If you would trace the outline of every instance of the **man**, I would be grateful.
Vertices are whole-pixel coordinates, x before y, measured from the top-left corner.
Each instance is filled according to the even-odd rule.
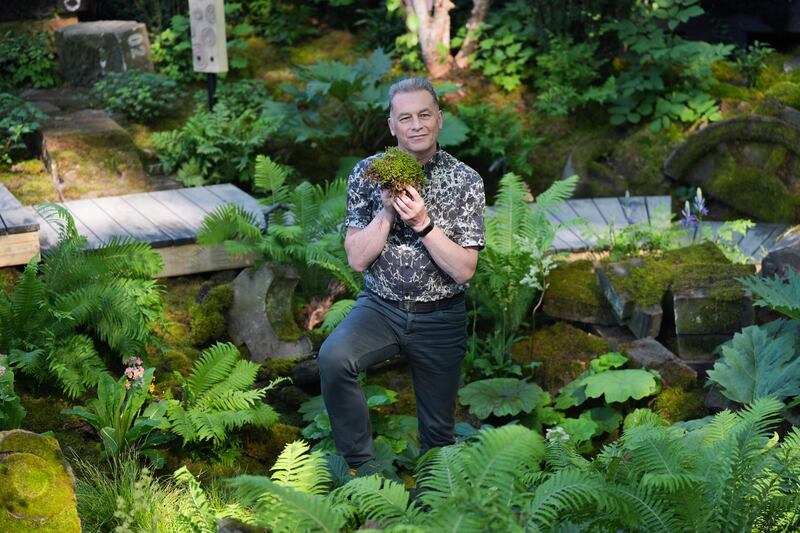
[[[410,186],[395,198],[366,177],[366,168],[376,155],[359,162],[351,173],[348,184],[345,247],[350,267],[365,272],[365,289],[351,312],[322,345],[318,358],[324,402],[329,413],[335,445],[353,470],[369,468],[373,455],[372,432],[367,404],[357,378],[359,372],[402,351],[410,363],[416,399],[421,452],[453,443],[455,402],[467,340],[464,289],[476,270],[478,250],[485,245],[483,215],[485,204],[483,184],[479,174],[438,147],[437,140],[444,122],[432,84],[424,78],[409,78],[392,85],[389,92],[389,128],[399,148],[416,157],[428,178],[421,192]]]

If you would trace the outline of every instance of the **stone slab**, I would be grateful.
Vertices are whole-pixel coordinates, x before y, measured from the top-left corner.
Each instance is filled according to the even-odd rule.
[[[673,287],[673,304],[675,324],[676,335],[732,334],[754,323],[754,315],[751,292],[743,288],[735,279],[720,280],[723,286],[685,288]],[[714,295],[721,288],[730,291],[737,291],[741,294],[741,298],[720,298]]]
[[[629,359],[631,366],[638,368],[652,369],[658,371],[662,378],[662,387],[674,386],[685,387],[697,380],[697,372],[659,342],[649,337],[630,342],[621,344],[619,348]]]
[[[113,71],[123,72],[132,69],[138,69],[153,72],[153,66],[147,29],[144,24],[132,21],[94,21],[71,25],[55,31],[55,40],[60,67],[65,80],[72,85],[81,86],[90,86],[103,77],[106,72]]]
[[[655,337],[659,335],[663,319],[663,311],[661,305],[654,305],[646,306],[634,305],[630,317],[626,322],[626,324],[634,335],[638,338]]]

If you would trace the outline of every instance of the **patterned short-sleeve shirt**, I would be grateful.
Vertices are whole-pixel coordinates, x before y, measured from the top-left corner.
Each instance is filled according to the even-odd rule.
[[[453,296],[465,290],[466,285],[457,283],[436,264],[416,233],[397,215],[381,254],[366,270],[364,280],[368,290],[386,299],[395,300],[433,301]],[[485,196],[483,182],[479,173],[439,148],[428,163],[423,166],[427,179],[421,194],[431,219],[450,239],[463,247],[483,248],[485,244],[484,225]],[[379,213],[383,206],[380,196],[380,186],[366,177],[366,167],[381,154],[361,160],[351,173],[348,184],[346,226],[360,228],[367,226]]]

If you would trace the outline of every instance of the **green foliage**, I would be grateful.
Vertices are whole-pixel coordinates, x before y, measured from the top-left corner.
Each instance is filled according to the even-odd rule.
[[[269,42],[279,45],[291,45],[300,38],[314,33],[314,29],[306,23],[306,19],[312,15],[310,8],[306,3],[300,3],[284,0],[242,0],[238,3],[243,7],[235,12],[231,22],[238,24],[246,24],[253,27],[255,35],[262,36]]]
[[[130,379],[127,374],[115,380],[107,373],[101,374],[97,389],[97,398],[88,401],[86,406],[63,410],[63,414],[75,415],[85,420],[94,428],[102,442],[105,454],[113,458],[117,458],[133,449],[153,460],[159,467],[164,461],[153,448],[171,440],[172,436],[155,430],[169,429],[164,416],[167,409],[167,402],[163,400],[145,404],[149,400],[148,393],[153,380],[154,368],[128,367],[141,369],[143,376],[138,379]]]
[[[9,366],[3,366],[8,364],[4,356],[0,353],[0,431],[5,430],[18,428],[26,414],[26,411],[22,405],[14,389],[14,376],[13,371]]]
[[[375,158],[367,168],[367,178],[381,185],[381,187],[390,190],[393,197],[403,193],[407,186],[413,186],[416,190],[421,191],[426,179],[421,165],[413,156],[397,147],[388,147],[382,156]]]
[[[667,0],[656,4],[642,4],[639,19],[620,20],[607,24],[605,28],[616,33],[625,50],[621,61],[625,66],[616,78],[616,98],[609,111],[611,123],[617,125],[627,122],[637,124],[643,120],[650,120],[650,128],[656,132],[669,127],[671,121],[691,123],[717,120],[722,117],[715,101],[707,92],[715,80],[711,73],[711,63],[725,57],[733,48],[728,45],[713,45],[700,41],[687,41],[672,33],[679,24],[703,13],[698,0]]]
[[[255,166],[255,189],[270,194],[264,201],[272,205],[287,204],[290,212],[272,211],[269,218],[268,235],[261,235],[261,223],[249,213],[233,205],[222,206],[208,215],[198,234],[198,242],[205,244],[216,244],[224,242],[229,253],[242,254],[255,252],[266,260],[293,266],[310,287],[325,288],[328,280],[319,273],[326,272],[342,282],[348,290],[354,294],[360,291],[363,284],[361,277],[350,269],[344,250],[344,237],[342,225],[346,208],[346,181],[340,178],[323,186],[302,182],[290,191],[285,183],[286,171],[267,157],[258,156]]]
[[[316,152],[336,155],[373,153],[385,146],[389,135],[386,125],[386,97],[388,89],[387,77],[391,69],[391,58],[378,48],[368,58],[362,58],[352,65],[334,61],[320,61],[312,65],[296,68],[295,73],[303,85],[298,89],[290,85],[284,85],[280,88],[293,99],[292,103],[270,101],[265,104],[264,116],[281,124],[279,134],[290,147],[297,143],[312,143]]]
[[[214,447],[220,447],[229,439],[231,431],[246,425],[251,425],[266,429],[277,421],[278,415],[270,406],[263,402],[264,395],[276,382],[265,388],[252,389],[260,365],[241,359],[237,347],[228,343],[218,343],[202,353],[199,360],[195,362],[188,380],[179,375],[178,379],[182,382],[183,400],[169,400],[167,415],[172,431],[183,438],[183,445],[194,442],[213,441]]]
[[[547,115],[563,116],[591,102],[604,103],[613,98],[615,90],[614,81],[611,77],[601,86],[594,85],[600,76],[601,61],[596,60],[597,44],[589,42],[575,43],[570,36],[550,38],[548,51],[536,56],[537,72],[534,83],[540,92],[537,96],[537,107]]]
[[[783,314],[792,319],[800,320],[800,273],[791,268],[787,268],[785,281],[780,276],[770,277],[754,276],[738,280],[751,291],[756,298],[754,305],[761,307],[768,307]]]
[[[484,419],[491,415],[497,416],[516,415],[522,412],[527,413],[532,411],[546,393],[538,385],[515,378],[492,378],[473,382],[460,389],[458,394],[459,400],[462,404],[469,407],[469,411],[480,419]]]
[[[218,80],[215,93],[215,103],[224,105],[233,116],[238,116],[247,111],[253,112],[257,117],[263,111],[264,105],[269,99],[269,93],[266,85],[263,81],[252,79],[242,79],[237,81]],[[207,108],[208,104],[208,93],[206,89],[195,91],[193,98],[196,109]]]
[[[469,340],[462,368],[462,373],[466,378],[475,377],[475,379],[512,376],[522,376],[522,368],[511,359],[512,347],[518,342],[525,339],[524,337],[513,335],[507,335],[503,331],[495,330],[491,332],[485,337],[481,339],[473,326],[473,333]]]
[[[233,290],[230,284],[224,284],[211,288],[199,304],[194,304],[189,307],[189,324],[191,341],[196,346],[206,346],[218,340],[227,333],[225,314],[233,302]]]
[[[531,20],[531,6],[523,0],[514,0],[503,5],[500,9],[489,12],[478,33],[478,48],[470,58],[471,68],[479,70],[496,84],[508,91],[512,91],[531,76],[533,71],[531,61],[535,53],[533,39],[536,30]],[[453,39],[453,46],[459,46],[463,38]]]
[[[249,183],[253,179],[255,154],[262,149],[268,137],[276,131],[278,125],[257,116],[247,109],[237,116],[223,104],[216,104],[213,111],[197,110],[179,130],[154,133],[151,138],[165,172],[178,171],[178,179],[186,185],[193,186],[214,183]]]
[[[762,327],[752,326],[745,328],[730,341],[721,347],[722,356],[708,373],[709,380],[718,384],[723,395],[732,400],[742,403],[749,403],[762,397],[789,398],[800,396],[800,322],[780,320]]]
[[[11,164],[15,155],[26,150],[26,146],[24,142],[24,136],[38,130],[41,126],[40,122],[48,117],[31,104],[11,94],[0,92],[0,163]]]
[[[7,90],[23,86],[31,86],[37,88],[51,87],[58,84],[59,80],[56,69],[50,36],[47,32],[25,33],[19,33],[8,30],[0,38],[0,91]]]
[[[462,155],[488,157],[493,161],[492,166],[500,165],[519,175],[529,176],[534,173],[530,163],[535,147],[543,140],[530,134],[519,113],[511,107],[498,108],[490,104],[482,104],[472,105],[460,104],[457,109],[459,118],[463,120],[470,133],[466,142],[460,145],[458,152]]]
[[[538,197],[535,203],[530,204],[531,195],[523,181],[516,175],[509,173],[502,177],[493,209],[487,210],[486,225],[486,247],[481,254],[476,272],[469,289],[471,297],[495,320],[496,328],[508,333],[516,331],[529,310],[536,294],[535,289],[521,282],[530,272],[530,254],[523,249],[533,247],[545,251],[550,249],[556,230],[546,217],[546,210],[558,208],[573,192],[578,180],[577,176],[556,182]]]
[[[162,268],[161,258],[148,244],[125,239],[113,239],[103,247],[90,253],[84,252],[86,239],[78,235],[74,222],[67,211],[57,206],[43,210],[43,215],[61,226],[59,243],[44,258],[40,267],[34,258],[17,281],[12,296],[0,291],[0,352],[6,353],[14,367],[42,382],[54,383],[73,399],[97,384],[107,366],[97,351],[101,349],[122,359],[136,355],[151,338],[151,327],[160,315],[162,306],[159,286],[152,279]],[[64,222],[60,222],[52,216],[53,209]]]
[[[185,487],[188,492],[190,506],[178,506],[178,522],[193,533],[217,533],[217,520],[232,518],[247,524],[253,524],[251,513],[237,503],[228,503],[221,509],[215,509],[200,484],[185,465],[173,472],[173,477],[178,487]]]
[[[147,122],[165,115],[169,113],[180,95],[175,81],[157,74],[138,70],[130,70],[123,72],[108,72],[104,78],[96,82],[92,89],[92,95],[99,100],[105,109],[111,112],[124,114],[128,119],[140,122]]]
[[[333,304],[325,313],[323,321],[320,327],[321,331],[326,334],[332,333],[336,326],[343,321],[352,309],[356,302],[355,300],[349,299],[344,299],[334,302]]]
[[[749,87],[753,87],[757,84],[760,74],[766,67],[766,60],[775,50],[764,43],[760,42],[756,40],[750,45],[736,51],[736,63],[739,71],[746,79]]]

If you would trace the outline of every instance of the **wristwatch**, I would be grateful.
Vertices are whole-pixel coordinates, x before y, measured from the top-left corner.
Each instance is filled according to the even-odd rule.
[[[431,218],[429,222],[423,229],[416,233],[421,238],[426,236],[434,227],[434,222],[432,218]]]

